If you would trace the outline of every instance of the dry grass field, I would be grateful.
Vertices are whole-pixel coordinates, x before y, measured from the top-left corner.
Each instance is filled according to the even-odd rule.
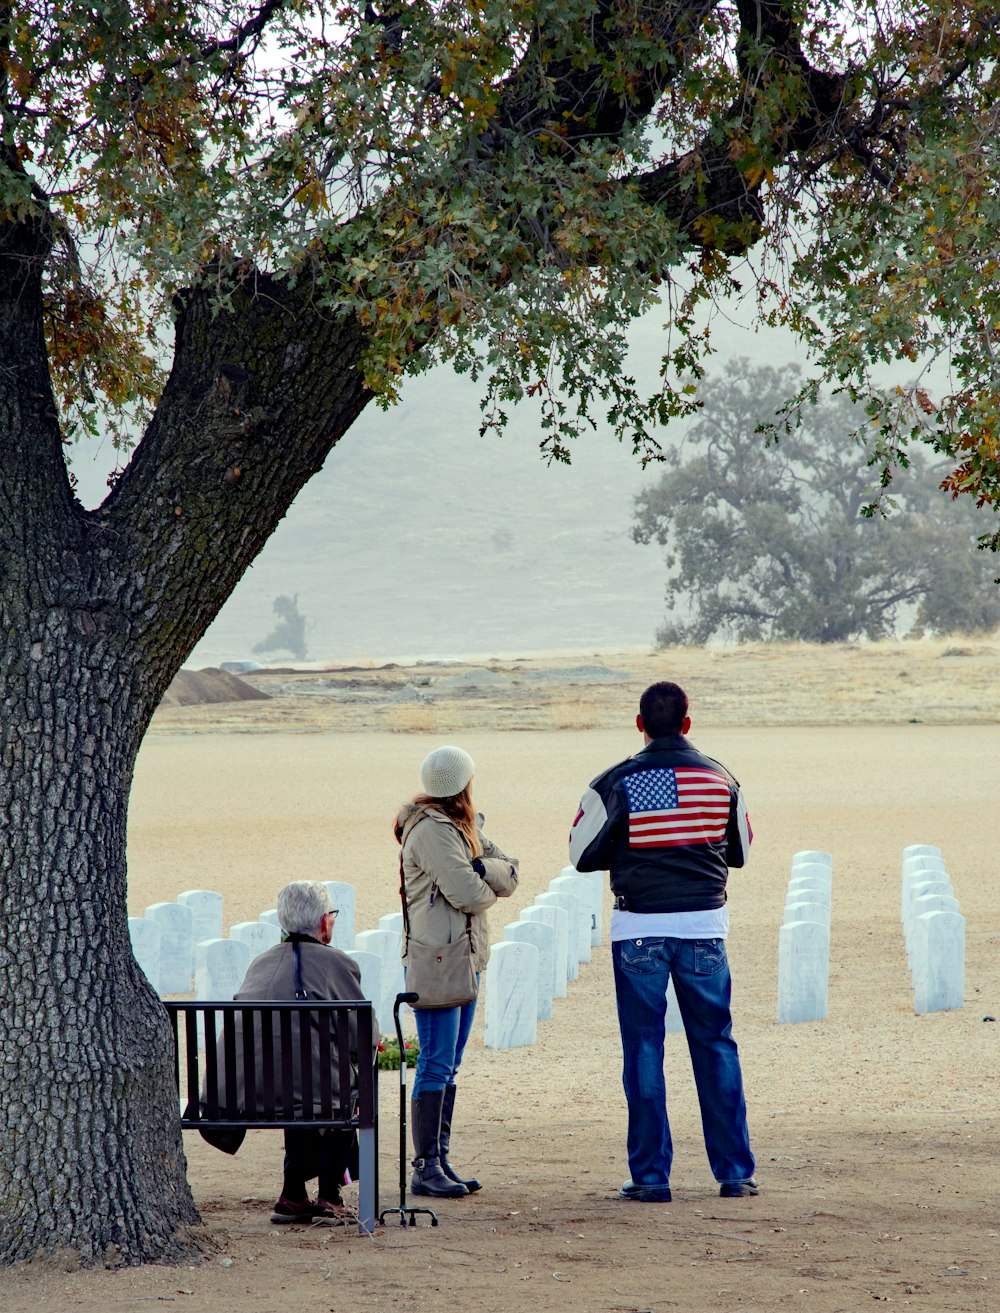
[[[735,1031],[742,1054],[761,1196],[721,1201],[707,1168],[683,1035],[668,1035],[668,1095],[676,1152],[671,1205],[628,1205],[614,1196],[628,1169],[609,949],[602,943],[529,1049],[486,1050],[479,1021],[467,1055],[452,1158],[485,1181],[481,1194],[440,1205],[440,1228],[387,1226],[375,1235],[268,1225],[280,1178],[280,1138],[257,1132],[233,1160],[188,1137],[189,1176],[204,1220],[205,1259],[197,1267],[77,1272],[60,1260],[37,1261],[0,1274],[3,1313],[145,1309],[167,1303],[197,1313],[270,1313],[299,1306],[346,1313],[444,1308],[482,1312],[627,1313],[747,1309],[858,1313],[882,1302],[930,1313],[994,1310],[1000,1298],[998,1059],[1000,1018],[998,783],[1000,776],[1000,638],[831,647],[779,646],[490,658],[468,664],[359,667],[248,676],[270,700],[162,707],[141,752],[130,819],[130,912],[196,886],[224,893],[227,923],[257,916],[289,878],[340,878],[357,885],[359,930],[396,907],[398,868],[389,822],[399,802],[416,790],[419,760],[436,743],[458,741],[477,760],[476,791],[491,836],[521,859],[522,887],[491,914],[494,940],[566,862],[566,834],[581,790],[596,772],[641,745],[633,723],[638,692],[655,678],[676,678],[691,694],[694,742],[726,763],[745,785],[756,835],[752,865],[730,879]],[[915,1015],[898,920],[900,849],[911,841],[939,844],[968,925],[965,1007],[945,1014]],[[824,1023],[775,1025],[778,928],[792,853],[809,847],[834,854],[830,1011]],[[398,1076],[382,1075],[382,1200],[396,1203]]]

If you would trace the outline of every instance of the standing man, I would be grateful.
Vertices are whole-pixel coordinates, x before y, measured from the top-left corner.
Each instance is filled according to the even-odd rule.
[[[609,869],[615,909],[611,921],[612,956],[623,1053],[623,1082],[628,1108],[628,1156],[631,1178],[621,1187],[620,1198],[642,1202],[669,1202],[672,1146],[666,1107],[664,1044],[667,984],[672,975],[687,1038],[700,1105],[707,1154],[722,1197],[756,1196],[755,1160],[750,1147],[741,1071],[730,1012],[731,980],[725,948],[728,925],[726,902],[727,868],[744,866],[752,836],[740,785],[721,764],[695,750],[686,737],[691,727],[687,696],[677,684],[660,681],[642,693],[636,724],[646,746],[596,778],[585,792],[570,835],[570,859],[580,871]]]

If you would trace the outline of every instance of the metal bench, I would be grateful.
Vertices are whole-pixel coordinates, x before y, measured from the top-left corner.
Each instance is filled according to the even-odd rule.
[[[352,1102],[349,1027],[351,1014],[357,1015],[357,1053],[373,1053],[373,1008],[369,1000],[220,1002],[198,1000],[164,1002],[173,1029],[177,1086],[183,1110],[182,1129],[282,1129],[287,1128],[356,1130],[359,1144],[359,1230],[371,1234],[378,1218],[378,1082],[373,1062],[359,1063],[356,1102]],[[300,1064],[301,1110],[294,1107],[293,1075],[296,1056]],[[339,1097],[334,1095],[330,1056],[337,1049]],[[234,1107],[238,1076],[242,1078],[245,1108]],[[313,1070],[312,1033],[319,1037],[319,1070]],[[199,1043],[199,1038],[219,1036],[220,1043]],[[262,1089],[257,1091],[259,1062]]]

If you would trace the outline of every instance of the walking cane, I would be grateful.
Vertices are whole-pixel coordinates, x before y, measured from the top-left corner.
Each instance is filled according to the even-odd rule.
[[[407,1066],[399,1012],[401,1004],[414,1004],[419,998],[419,994],[411,992],[397,993],[393,1009],[393,1015],[397,1039],[400,1062],[400,1098],[399,1121],[400,1131],[399,1176],[400,1206],[387,1208],[380,1212],[378,1220],[381,1226],[386,1216],[395,1213],[400,1214],[400,1226],[416,1226],[416,1213],[428,1214],[432,1226],[436,1227],[440,1224],[435,1213],[429,1208],[408,1205],[406,1201],[406,1181],[407,1151],[406,1128],[406,1074]]]

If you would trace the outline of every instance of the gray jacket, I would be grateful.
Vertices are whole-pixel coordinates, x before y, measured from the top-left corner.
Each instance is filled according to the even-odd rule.
[[[356,962],[341,951],[311,939],[298,943],[304,991],[311,1000],[357,1000],[365,997],[361,988],[360,970]],[[282,942],[260,954],[251,964],[234,1000],[247,1002],[295,999],[294,945],[290,942]],[[356,1018],[352,1013],[349,1024],[349,1036],[352,1085],[355,1089],[358,1066],[362,1060],[374,1063],[379,1035],[377,1019],[373,1019],[373,1048],[371,1054],[359,1055]],[[256,1045],[258,1112],[263,1112],[263,1078],[260,1036],[258,1032]],[[293,1085],[296,1111],[301,1111],[300,1065],[296,1052],[293,1069]],[[331,1048],[330,1062],[335,1098],[339,1091],[338,1056],[335,1041]],[[318,1030],[314,1030],[312,1038],[312,1064],[314,1073],[319,1071],[320,1045]],[[237,1016],[236,1023],[238,1052],[242,1042],[242,1018]],[[280,1048],[280,1033],[277,1020],[273,1022],[275,1051]],[[245,1102],[243,1084],[241,1078],[238,1087],[238,1106],[243,1109]],[[314,1112],[319,1113],[319,1082],[314,1085]],[[220,1074],[225,1066],[219,1038]],[[293,1026],[296,1050],[298,1038]],[[224,1080],[220,1078],[220,1088],[224,1090]]]
[[[471,931],[476,970],[483,971],[491,953],[485,912],[500,898],[509,897],[518,885],[517,859],[508,857],[479,831],[481,855],[477,862],[483,873],[474,868],[470,846],[459,828],[436,808],[409,802],[399,811],[395,832],[402,846],[403,879],[406,895],[410,934],[416,941],[430,945],[442,945],[454,942],[466,932],[466,915],[472,916]]]

